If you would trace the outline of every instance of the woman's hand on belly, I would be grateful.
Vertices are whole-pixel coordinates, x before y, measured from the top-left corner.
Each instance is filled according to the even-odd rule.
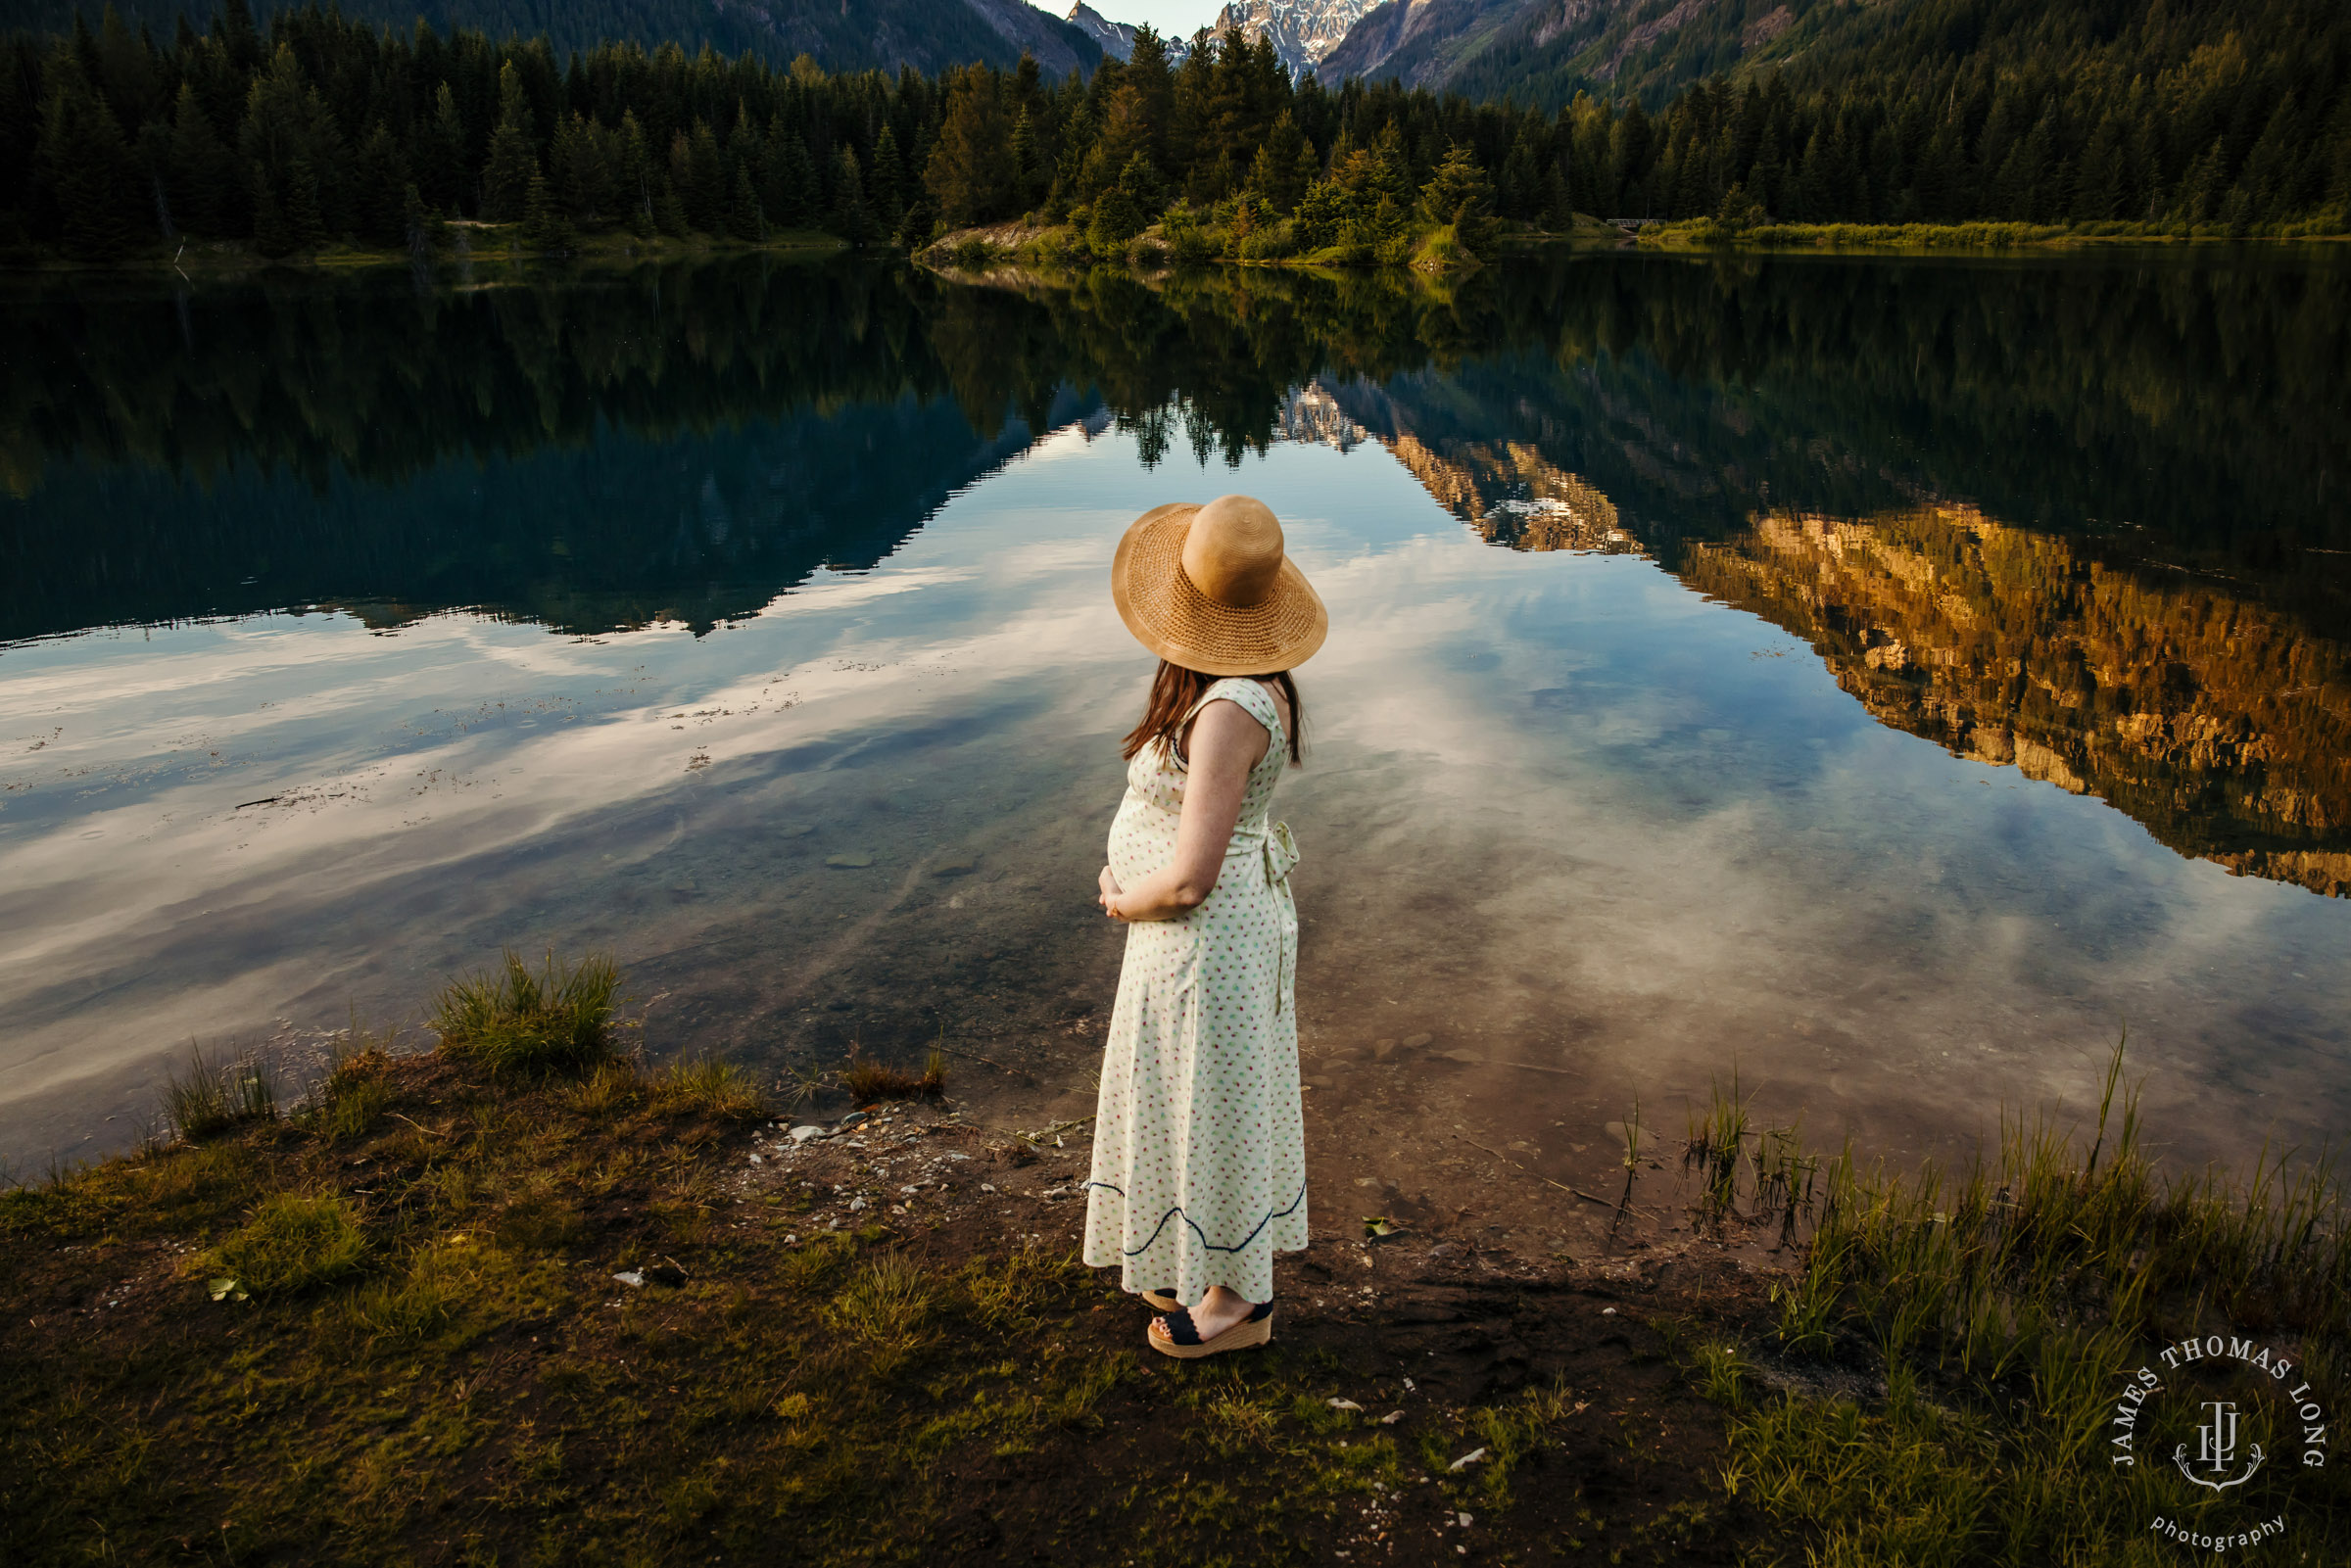
[[[1113,902],[1123,890],[1109,866],[1105,865],[1101,870],[1098,880],[1099,888],[1098,903],[1112,919],[1121,918]]]
[[[1239,814],[1251,770],[1268,749],[1270,733],[1240,706],[1221,698],[1202,709],[1192,734],[1188,773],[1172,862],[1120,891],[1105,890],[1102,901],[1107,915],[1127,922],[1181,919],[1204,902],[1216,887]],[[1105,867],[1104,882],[1113,881]]]

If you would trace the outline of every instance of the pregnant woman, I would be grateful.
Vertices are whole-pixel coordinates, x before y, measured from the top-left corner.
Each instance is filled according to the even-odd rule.
[[[1303,1131],[1293,993],[1298,924],[1286,876],[1298,857],[1286,825],[1269,823],[1270,800],[1284,768],[1300,760],[1298,697],[1289,671],[1319,649],[1328,626],[1322,603],[1284,550],[1280,525],[1261,501],[1231,495],[1205,504],[1164,504],[1139,517],[1120,543],[1113,566],[1113,596],[1129,631],[1161,659],[1143,719],[1125,739],[1128,785],[1111,831],[1099,900],[1108,917],[1128,924],[1124,965],[1101,1075],[1084,1250],[1088,1265],[1121,1267],[1123,1285],[1159,1310],[1147,1332],[1153,1350],[1187,1359],[1268,1341],[1272,1327],[1272,1254],[1308,1246]]]

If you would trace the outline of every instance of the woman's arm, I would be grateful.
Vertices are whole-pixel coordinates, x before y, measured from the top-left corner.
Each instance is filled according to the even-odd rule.
[[[1264,726],[1236,703],[1222,698],[1207,704],[1195,719],[1187,746],[1187,777],[1175,852],[1170,864],[1121,891],[1106,868],[1102,877],[1102,906],[1111,918],[1128,921],[1163,920],[1181,916],[1202,903],[1216,886],[1252,771],[1271,740]]]

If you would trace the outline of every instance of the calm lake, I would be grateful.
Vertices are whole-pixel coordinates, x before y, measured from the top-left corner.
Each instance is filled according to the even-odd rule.
[[[2018,1105],[2084,1102],[2125,1026],[2156,1144],[2196,1162],[2351,1125],[2351,265],[2272,250],[1959,261],[1559,256],[1439,284],[1223,269],[1197,278],[946,281],[899,266],[751,260],[644,272],[72,282],[7,293],[0,556],[0,1151],[19,1171],[128,1142],[189,1042],[298,1045],[356,1017],[414,1025],[439,979],[515,949],[611,950],[646,1005],[648,1051],[727,1053],[771,1072],[954,1045],[955,1089],[1023,1116],[1085,1114],[1121,945],[1090,900],[1149,664],[1106,592],[1116,537],[1150,504],[1242,491],[1270,502],[1332,612],[1327,648],[1301,672],[1310,753],[1278,804],[1302,844],[1300,1006],[1318,1180],[1382,1184],[1402,1210],[1474,1177],[1456,1131],[1565,1181],[1608,1167],[1607,1122],[1634,1102],[1665,1136],[1734,1065],[1766,1115],[1897,1158],[1960,1149]]]

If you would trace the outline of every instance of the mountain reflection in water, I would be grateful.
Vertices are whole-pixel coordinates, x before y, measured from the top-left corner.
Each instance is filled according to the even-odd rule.
[[[1755,631],[1718,607],[1701,636],[1671,580],[1799,639],[1879,725],[2109,803],[2177,853],[2337,897],[2351,895],[2351,530],[2341,500],[2351,268],[2276,253],[1970,261],[1593,258],[1514,263],[1437,283],[1253,271],[956,281],[887,264],[743,262],[419,285],[396,272],[178,288],[87,278],[0,298],[0,682],[11,683],[0,917],[42,931],[0,979],[51,1093],[94,1030],[154,1029],[142,1064],[207,1020],[341,1012],[345,996],[408,1006],[433,972],[507,939],[628,947],[687,1042],[806,1062],[863,1039],[911,1049],[950,1017],[1031,1041],[1085,1036],[1112,956],[1087,909],[1104,681],[1132,661],[1095,590],[1111,525],[1159,464],[1176,495],[1284,485],[1329,592],[1361,613],[1322,663],[1329,768],[1301,776],[1300,820],[1350,824],[1412,901],[1390,917],[1322,912],[1328,1030],[1397,1031],[1391,1012],[1473,986],[1519,1060],[1675,1019],[1677,1052],[1736,1023],[1811,1052],[1912,1022],[1895,1008],[2005,986],[2001,1028],[2029,1049],[2044,997],[2095,1011],[2098,977],[2163,975],[2164,898],[2205,911],[2212,891],[2151,847],[2105,893],[2052,901],[1996,855],[2082,816],[1952,815],[1946,757],[1897,764],[1916,800],[1875,801],[1821,714],[1845,698],[1762,678]],[[2192,1036],[2323,1041],[2330,972],[2275,1005],[2209,949]],[[1613,556],[1579,578],[1432,530],[1413,483],[1495,546]],[[1794,891],[1813,899],[1817,948],[1745,945]],[[2088,935],[2046,973],[2005,956],[2078,916]],[[1454,752],[1522,781],[1491,800],[1448,792]],[[2304,919],[2272,947],[2316,950],[2334,927]],[[1868,918],[1899,954],[1856,948],[1842,917]],[[1921,881],[1895,920],[1875,876]],[[322,609],[401,637],[345,641]],[[1114,427],[1120,451],[1053,468]],[[1768,708],[1778,734],[1730,727]]]
[[[2334,896],[2351,896],[2351,647],[2323,620],[2267,599],[2255,583],[2135,555],[2132,536],[2087,538],[2009,528],[1964,505],[1912,506],[1854,521],[1773,510],[1720,542],[1682,538],[1668,564],[1682,582],[1804,639],[1875,718],[1969,757],[2107,800],[2178,851]],[[1518,549],[1636,552],[1644,546],[1604,493],[1524,446],[1478,442],[1440,456],[1407,433],[1390,446],[1436,499],[1490,540]]]

